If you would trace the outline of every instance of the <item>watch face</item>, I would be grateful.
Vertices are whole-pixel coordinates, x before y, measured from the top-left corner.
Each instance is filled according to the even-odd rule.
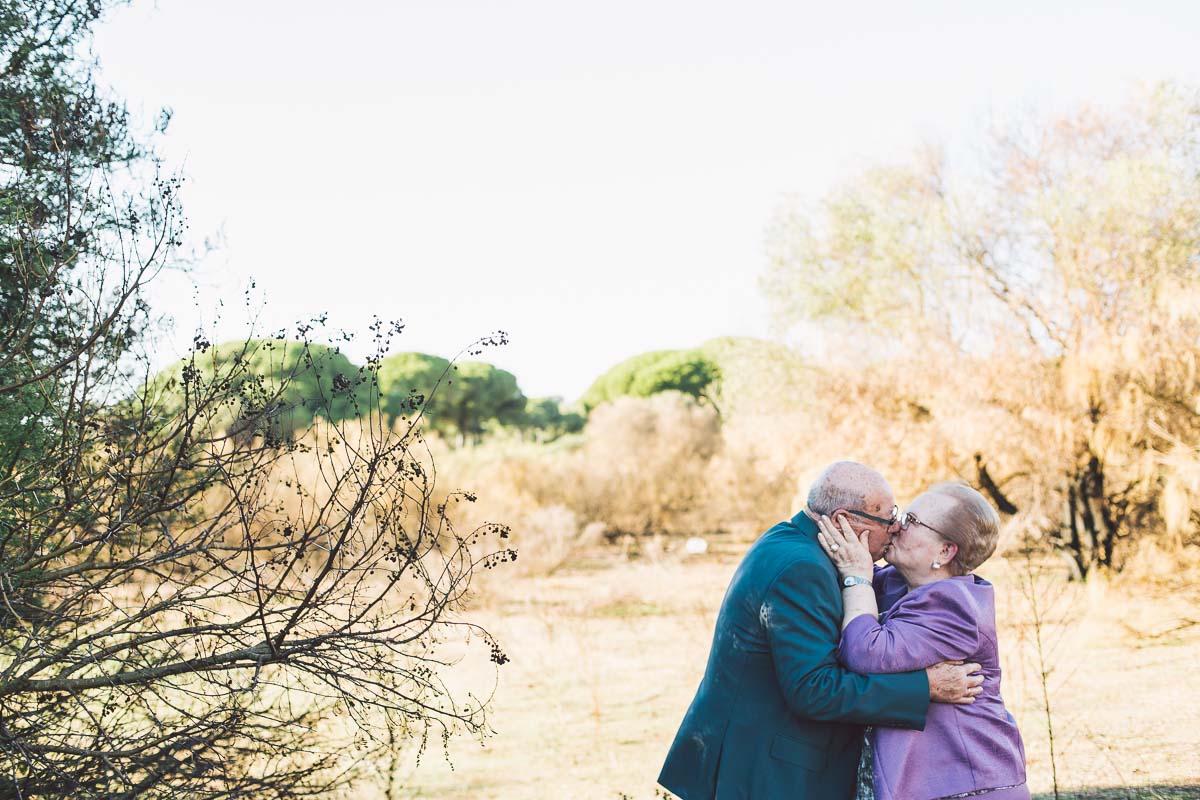
[[[848,576],[843,579],[843,586],[849,587],[849,586],[853,585],[854,581],[853,581],[852,577]]]

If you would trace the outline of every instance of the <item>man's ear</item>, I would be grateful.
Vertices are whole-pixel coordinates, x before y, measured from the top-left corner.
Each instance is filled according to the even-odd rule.
[[[845,509],[838,508],[830,515],[831,519],[838,530],[843,530],[842,521],[844,520],[847,527],[857,535],[862,532],[856,527],[857,519]]]

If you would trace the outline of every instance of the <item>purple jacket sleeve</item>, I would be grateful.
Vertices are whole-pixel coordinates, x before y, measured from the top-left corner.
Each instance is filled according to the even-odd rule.
[[[973,599],[965,588],[953,580],[944,580],[898,602],[882,623],[865,614],[854,618],[843,630],[838,650],[838,659],[850,669],[861,674],[905,672],[925,668],[942,661],[968,658],[978,650],[979,641],[978,612]]]

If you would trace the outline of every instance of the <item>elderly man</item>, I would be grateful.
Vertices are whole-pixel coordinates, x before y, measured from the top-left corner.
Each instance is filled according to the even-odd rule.
[[[817,515],[847,520],[857,533],[867,532],[871,554],[878,558],[896,529],[898,514],[891,488],[880,473],[855,462],[838,462],[828,466],[811,487],[805,511],[767,531],[750,547],[732,580],[720,609],[705,675],[671,747],[659,777],[660,784],[684,800],[849,800],[853,795],[865,724],[922,730],[930,702],[972,703],[982,681],[977,665],[940,664],[923,671],[882,675],[860,675],[844,670],[836,660],[842,614],[842,596],[836,570],[817,542]]]

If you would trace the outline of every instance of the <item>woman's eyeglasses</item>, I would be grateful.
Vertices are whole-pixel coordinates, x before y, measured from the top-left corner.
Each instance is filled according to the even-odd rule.
[[[925,527],[946,538],[946,534],[933,526],[921,520],[911,512],[907,512],[900,521],[900,530],[905,530],[911,525],[920,525]]]

